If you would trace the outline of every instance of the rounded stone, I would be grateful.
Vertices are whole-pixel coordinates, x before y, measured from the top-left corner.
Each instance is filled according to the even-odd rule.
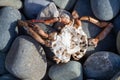
[[[39,80],[43,78],[46,72],[47,63],[45,54],[43,49],[40,45],[40,44],[30,37],[28,36],[20,36],[16,38],[11,47],[10,51],[9,51],[7,56],[6,59],[6,68],[10,73],[23,80]]]
[[[0,75],[2,75],[6,73],[8,73],[5,67],[5,65],[6,53],[4,53],[0,52]]]
[[[18,10],[11,7],[5,7],[1,9],[0,10],[0,51],[4,52],[8,51],[8,50],[10,47],[13,41],[16,37],[17,36],[17,32],[16,28],[17,22],[15,22],[19,19],[21,19],[21,15],[19,11]]]
[[[107,21],[113,19],[118,13],[120,8],[119,4],[119,0],[102,0],[96,1],[98,0],[90,0],[91,2],[91,4],[92,10],[94,14],[98,19]]]
[[[83,66],[85,75],[87,78],[91,78],[97,80],[110,80],[112,76],[114,76],[120,69],[119,65],[120,67],[120,56],[117,55],[117,54],[110,52],[104,51],[100,51],[102,52],[97,52],[93,54],[89,57],[88,58],[85,62]]]
[[[24,3],[24,11],[25,15],[29,18],[34,18],[34,20],[37,16],[37,15],[41,10],[43,8],[49,4],[50,2],[50,0],[25,0]]]
[[[0,80],[21,80],[17,78],[10,74],[5,74],[1,76],[0,75]]]
[[[10,6],[16,8],[16,9],[20,9],[22,7],[22,3],[21,0],[0,0],[0,7],[6,6]]]
[[[116,52],[117,51],[116,46],[116,38],[112,31],[111,31],[104,39],[100,41],[96,47],[90,46],[88,48],[85,56],[87,57],[95,52],[102,51],[109,51]],[[102,29],[95,25],[89,22],[82,21],[82,27],[85,33],[87,34],[88,38],[93,38],[97,36],[104,28]]]
[[[117,36],[117,42],[116,40],[117,49],[120,55],[120,30]]]
[[[69,10],[73,9],[73,8],[75,4],[76,0],[51,0],[61,9]]]
[[[37,17],[39,19],[47,17],[58,17],[59,15],[59,13],[56,6],[53,2],[51,2],[41,10]]]
[[[57,64],[52,66],[49,70],[49,77],[53,80],[83,80],[82,69],[82,67],[80,63],[75,61],[70,61],[70,62],[63,64]]]
[[[94,17],[91,7],[90,2],[89,0],[77,0],[74,10],[76,10],[78,13],[80,17],[85,16],[90,16]]]

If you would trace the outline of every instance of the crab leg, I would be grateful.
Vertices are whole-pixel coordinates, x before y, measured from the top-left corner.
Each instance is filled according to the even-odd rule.
[[[64,17],[55,17],[51,18],[38,20],[32,19],[34,20],[28,20],[29,22],[36,23],[41,23],[48,24],[48,25],[56,22],[60,22],[66,24],[67,24],[71,21],[70,20]]]
[[[38,25],[34,24],[28,24],[36,33],[40,35],[44,38],[48,38],[48,34],[43,31]]]
[[[35,40],[44,45],[45,45],[49,44],[39,36],[31,27],[29,27],[27,23],[21,20],[19,20],[18,23],[19,26],[24,26],[28,32],[28,34],[32,36]]]
[[[96,39],[99,39],[99,41],[104,39],[110,32],[113,27],[112,23],[109,23],[104,29],[103,31],[96,36]]]
[[[83,20],[88,21],[98,26],[98,27],[103,28],[105,27],[110,23],[106,22],[101,22],[96,19],[93,18],[89,16],[84,16],[82,17],[78,20]]]

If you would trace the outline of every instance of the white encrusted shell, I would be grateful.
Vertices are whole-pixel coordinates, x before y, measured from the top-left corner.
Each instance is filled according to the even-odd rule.
[[[72,24],[67,25],[61,30],[59,34],[56,33],[54,36],[54,41],[52,41],[52,49],[51,47],[52,52],[56,55],[54,56],[57,57],[60,61],[61,59],[62,64],[64,62],[68,62],[70,60],[71,56],[71,55],[75,54],[78,56],[76,56],[79,60],[82,56],[83,58],[83,56],[85,53],[88,45],[87,36],[84,32],[81,26],[77,27],[79,28],[73,27],[74,23],[74,22],[73,20]]]

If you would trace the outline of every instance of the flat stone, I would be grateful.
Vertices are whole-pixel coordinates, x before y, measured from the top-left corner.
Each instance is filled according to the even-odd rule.
[[[37,16],[37,15],[41,10],[43,8],[49,4],[50,2],[50,0],[25,0],[24,3],[24,11],[25,15],[29,18],[34,18],[34,20]]]
[[[94,16],[91,8],[90,1],[91,0],[77,0],[77,2],[74,9],[75,10],[77,11],[80,17],[85,16],[89,16],[93,17]]]
[[[0,0],[0,7],[6,6],[10,6],[16,8],[16,9],[20,9],[22,7],[22,3],[21,0]]]
[[[114,18],[118,13],[120,8],[119,4],[119,0],[98,0],[100,1],[94,0],[90,0],[91,2],[91,4],[92,10],[94,14],[98,19],[108,21]]]
[[[17,78],[10,74],[5,74],[1,76],[0,75],[0,80],[21,80]]]
[[[6,68],[10,73],[19,78],[23,80],[41,80],[44,76],[46,72],[47,64],[46,57],[43,49],[37,41],[36,41],[32,38],[28,36],[20,36],[16,38],[11,47],[10,51],[9,51],[7,56],[6,59]]]
[[[116,46],[116,38],[112,31],[110,32],[112,33],[110,33],[102,40],[98,43],[97,47],[89,46],[86,53],[85,57],[87,57],[95,52],[102,51],[109,51],[116,52],[117,51]],[[97,36],[103,29],[102,29],[95,25],[89,22],[82,21],[82,27],[86,34],[87,34],[88,38],[93,38]]]
[[[110,80],[120,69],[119,65],[120,67],[120,56],[114,53],[105,51],[100,51],[102,52],[97,52],[93,54],[89,57],[87,59],[84,64],[83,68],[84,68],[85,77],[87,78],[91,78],[97,80]]]
[[[76,0],[51,0],[61,9],[70,10],[74,7]]]
[[[11,7],[3,7],[5,8],[1,8],[0,11],[0,51],[5,52],[7,52],[11,45],[13,41],[16,37],[17,36],[17,32],[16,28],[17,22],[15,22],[19,19],[21,19],[21,15],[19,11],[18,10]]]
[[[57,64],[52,66],[49,70],[49,77],[53,80],[83,80],[82,71],[82,67],[80,63],[75,61],[71,61],[65,64]]]
[[[0,52],[0,75],[2,75],[6,73],[8,73],[5,67],[5,65],[6,53],[4,53]]]

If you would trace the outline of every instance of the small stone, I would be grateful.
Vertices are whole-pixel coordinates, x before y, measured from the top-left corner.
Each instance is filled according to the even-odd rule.
[[[116,40],[117,44],[116,42],[117,48],[117,49],[120,55],[120,30],[117,36],[117,42]]]
[[[21,0],[0,0],[0,7],[6,6],[10,6],[16,8],[16,9],[20,9],[22,7],[22,3]]]
[[[0,75],[0,80],[21,80],[17,78],[10,74],[6,74],[1,76]]]
[[[77,11],[80,17],[85,16],[92,16],[93,17],[92,9],[91,8],[90,1],[88,0],[77,0],[77,2],[74,9],[75,10]]]
[[[41,80],[44,76],[46,72],[47,64],[46,57],[43,49],[37,41],[36,41],[32,38],[28,36],[20,36],[16,38],[11,47],[10,51],[9,51],[7,56],[6,59],[6,68],[10,73],[23,80]]]
[[[54,17],[58,17],[59,15],[59,11],[58,11],[56,6],[52,1],[51,3],[42,9],[38,15],[37,18],[39,20],[43,18],[49,18],[52,17],[50,18]],[[52,24],[48,25],[46,25],[42,23],[37,23],[45,32],[50,33],[54,31],[55,30],[51,27],[54,26]]]
[[[51,0],[61,9],[70,10],[74,7],[76,0]]]
[[[119,0],[98,0],[100,1],[96,0],[90,0],[91,2],[91,4],[92,10],[94,14],[98,19],[108,21],[114,18],[118,13],[120,8],[119,4]]]
[[[117,54],[110,52],[104,51],[100,51],[102,52],[97,52],[93,54],[89,57],[88,58],[85,62],[83,68],[84,66],[84,71],[86,79],[87,78],[91,78],[97,80],[110,80],[112,76],[113,77],[120,69],[119,65],[120,67],[120,56],[117,55]]]
[[[0,75],[2,75],[6,73],[7,73],[7,71],[5,67],[5,65],[6,53],[4,53],[0,52]]]
[[[49,77],[53,80],[83,80],[82,69],[82,67],[80,63],[75,61],[70,61],[70,62],[63,64],[57,64],[52,66],[49,70]]]
[[[52,1],[51,3],[50,3],[41,10],[37,17],[39,19],[47,17],[58,17],[59,15],[59,13],[56,6]]]
[[[11,45],[13,41],[16,37],[17,36],[17,32],[16,28],[17,22],[15,22],[19,19],[21,19],[21,15],[19,11],[18,10],[11,7],[3,7],[5,8],[1,8],[0,11],[0,51],[5,52],[7,52]]]
[[[24,11],[25,15],[29,18],[34,18],[34,20],[37,16],[37,15],[41,10],[43,8],[49,4],[50,2],[50,0],[25,0],[24,3]]]

